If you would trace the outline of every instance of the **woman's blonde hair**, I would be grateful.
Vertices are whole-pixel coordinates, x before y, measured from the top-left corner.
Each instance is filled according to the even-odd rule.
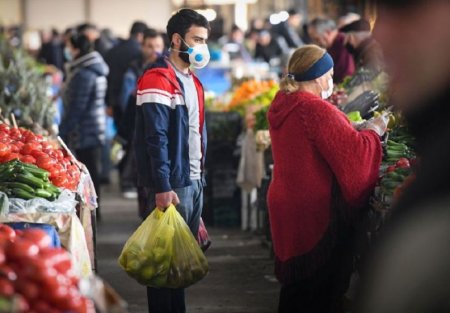
[[[326,50],[319,47],[315,45],[305,45],[296,50],[292,55],[288,63],[288,73],[293,74],[301,74],[305,73],[308,69],[326,53]],[[280,90],[287,92],[294,92],[298,90],[299,86],[299,82],[295,81],[293,77],[287,74],[280,82]]]

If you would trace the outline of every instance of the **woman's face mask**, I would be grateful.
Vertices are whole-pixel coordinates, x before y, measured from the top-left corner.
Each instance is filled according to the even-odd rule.
[[[327,99],[332,95],[333,91],[333,80],[331,77],[327,79],[328,87],[327,89],[324,89],[320,83],[319,81],[319,85],[321,88],[321,98],[323,99]]]
[[[210,57],[209,50],[207,44],[198,44],[192,47],[191,47],[182,39],[181,39],[186,48],[180,47],[184,50],[178,50],[172,49],[179,52],[181,59],[187,63],[189,63],[195,68],[200,69],[204,67],[209,63]]]

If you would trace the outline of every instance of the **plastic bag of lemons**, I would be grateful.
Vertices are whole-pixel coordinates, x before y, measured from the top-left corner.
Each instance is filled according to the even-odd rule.
[[[163,212],[156,208],[145,220],[127,241],[118,260],[120,265],[127,273],[141,284],[152,287],[179,288],[184,288],[197,282],[203,278],[208,272],[208,263],[196,240],[182,217],[177,211],[175,207],[172,205]]]

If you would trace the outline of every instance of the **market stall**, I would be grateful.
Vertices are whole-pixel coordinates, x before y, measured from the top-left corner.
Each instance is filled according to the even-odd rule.
[[[46,68],[36,63],[21,50],[12,48],[0,39],[0,231],[0,280],[3,285],[0,289],[0,312],[7,312],[125,312],[124,303],[110,287],[94,274],[96,269],[95,236],[97,197],[89,172],[75,157],[58,135],[55,120],[57,116],[56,103],[49,88],[53,78],[62,74],[52,69]]]

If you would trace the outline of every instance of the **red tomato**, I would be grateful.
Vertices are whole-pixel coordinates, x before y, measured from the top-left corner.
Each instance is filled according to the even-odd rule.
[[[20,151],[22,154],[27,155],[31,155],[31,152],[36,149],[36,145],[32,143],[26,143],[22,148]]]
[[[16,141],[15,144],[19,150],[18,152],[20,152],[23,147],[25,144],[21,141]]]
[[[19,159],[20,157],[21,156],[17,153],[10,153],[10,154],[2,158],[2,159],[3,162],[7,162],[15,159]]]
[[[16,142],[12,142],[11,144],[10,142],[10,149],[11,153],[18,153],[20,151],[19,146],[17,146]]]
[[[50,247],[52,243],[52,241],[49,235],[43,230],[36,228],[29,228],[22,233],[21,237],[30,241],[37,245],[40,249],[44,249]]]
[[[9,281],[4,278],[0,278],[0,295],[8,297],[9,297],[15,294],[13,293],[15,292],[13,284]]]
[[[16,304],[17,312],[29,312],[30,306],[28,302],[24,297],[20,295],[17,295],[15,296],[16,300]]]
[[[1,264],[3,265],[0,265],[0,278],[4,278],[11,282],[16,280],[18,276],[17,277],[16,271],[10,266],[5,264]]]
[[[68,179],[66,175],[60,174],[60,176],[53,178],[52,181],[53,184],[58,187],[63,187],[68,183]]]
[[[21,240],[17,240],[13,243],[9,243],[6,247],[6,251],[7,259],[10,260],[16,260],[27,259],[31,257],[36,256],[39,252],[39,248],[37,245],[30,241],[25,239],[19,239]]]
[[[46,141],[42,141],[41,143],[42,145],[42,149],[45,150],[52,151],[54,150],[53,147],[50,142]]]
[[[0,157],[3,157],[11,152],[11,147],[8,145],[4,143],[0,142]]]
[[[19,129],[15,128],[12,128],[10,131],[10,137],[15,140],[21,140],[22,136],[22,135]]]
[[[16,231],[14,231],[14,229],[9,226],[5,224],[0,224],[0,232],[1,234],[5,234],[7,238],[11,241],[15,241],[14,240],[16,237]]]
[[[20,161],[21,161],[25,163],[34,164],[36,163],[36,159],[33,156],[29,155],[22,155],[19,157]]]
[[[397,167],[402,168],[408,168],[410,167],[410,163],[408,159],[406,158],[401,158],[397,161],[396,165]]]
[[[70,280],[71,281],[71,285],[78,288],[79,282],[79,278],[76,274],[72,268],[65,273],[65,274]]]
[[[30,154],[32,156],[36,159],[40,157],[40,156],[44,156],[45,154],[45,153],[39,150],[32,150]]]
[[[64,156],[63,152],[59,149],[55,150],[54,150],[56,158],[59,160],[61,160],[65,157]]]
[[[46,267],[54,267],[58,270],[64,270],[66,273],[71,267],[71,262],[70,257],[67,251],[62,248],[46,248],[41,250],[39,256],[44,263]]]
[[[49,304],[43,300],[42,299],[36,300],[38,301],[33,302],[32,307],[37,313],[49,313],[51,310],[51,308]]]
[[[51,170],[54,164],[56,164],[56,161],[47,155],[43,155],[39,157],[38,156],[36,164],[41,168],[49,171]]]
[[[57,308],[63,310],[63,311],[70,310],[69,294],[69,290],[68,287],[64,286],[57,286],[57,287],[53,292],[48,295],[49,297],[50,302]]]
[[[38,298],[40,289],[37,284],[32,282],[33,281],[20,281],[15,284],[15,286],[16,290],[21,294],[30,302],[32,302]]]
[[[0,126],[0,132],[3,133],[9,133],[10,131],[10,127],[7,125],[3,123],[1,123]]]
[[[0,265],[1,265],[5,262],[6,258],[5,254],[4,249],[0,249]]]
[[[387,173],[395,171],[396,167],[397,166],[392,165],[390,166],[386,169],[386,171]]]

